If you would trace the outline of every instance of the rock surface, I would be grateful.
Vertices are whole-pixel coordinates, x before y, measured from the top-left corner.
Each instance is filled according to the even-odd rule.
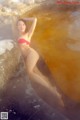
[[[29,0],[25,1],[27,0],[19,1],[15,2],[14,0],[6,0],[3,2],[4,3],[0,5],[0,16],[10,16],[17,15],[18,16],[23,14],[27,11],[35,7],[36,5],[36,7],[40,5],[41,4],[45,4],[43,3],[47,4],[45,3],[50,4],[48,3],[54,4],[55,0],[54,1],[52,0],[47,1],[49,0]]]
[[[62,111],[55,111],[58,110],[57,108],[55,109],[48,105],[44,100],[44,99],[40,98],[42,97],[38,95],[36,91],[38,91],[42,93],[41,91],[45,90],[44,89],[44,87],[41,87],[43,88],[39,90],[40,85],[39,85],[34,82],[31,82],[27,75],[25,71],[25,68],[23,60],[22,59],[16,70],[13,76],[14,77],[11,77],[7,83],[6,87],[5,85],[5,90],[2,91],[2,94],[0,94],[0,111],[7,111],[9,114],[9,120],[26,120],[24,119],[29,120],[29,119],[32,120],[38,119],[41,120],[47,119],[45,120],[54,120],[52,119],[57,120],[55,119],[60,120],[70,120],[66,118],[66,115],[65,117],[62,113],[58,113]],[[45,96],[44,93],[43,91],[43,96]],[[34,84],[36,84],[36,88],[34,85]],[[41,64],[41,61],[40,62]],[[44,70],[44,67],[43,68]]]
[[[21,119],[22,120],[25,116],[27,120],[27,118],[34,119],[40,119],[38,118],[45,120],[43,119],[49,120],[53,120],[53,117],[58,119],[61,117],[62,120],[65,120],[66,117],[63,115],[54,111],[53,113],[53,109],[46,103],[50,103],[51,102],[47,100],[45,103],[45,100],[47,96],[45,97],[45,92],[44,88],[42,86],[40,91],[39,89],[40,87],[41,86],[35,83],[34,82],[30,83],[28,78],[26,74],[25,73],[24,69],[24,65],[22,61],[22,59],[20,59],[21,54],[16,42],[13,40],[15,40],[13,34],[11,26],[12,25],[8,22],[11,22],[10,19],[8,19],[9,21],[6,22],[2,20],[3,23],[0,28],[1,29],[0,36],[0,42],[1,46],[0,51],[1,55],[0,56],[0,111],[8,111],[10,115],[9,115],[11,118],[9,119],[12,119],[12,116],[13,114],[13,120]],[[55,106],[55,105],[52,101],[53,106]],[[41,96],[42,94],[42,99],[40,98]],[[34,89],[32,87],[33,84]],[[38,93],[35,92],[36,90]],[[58,105],[57,108],[55,109],[58,109]],[[45,111],[46,109],[47,111],[47,112]],[[46,94],[47,95],[48,95],[48,93]],[[35,91],[33,90],[35,89]],[[44,92],[42,91],[44,90]],[[39,93],[39,97],[38,95]],[[44,99],[44,103],[43,101]],[[23,117],[21,117],[22,115]],[[20,117],[22,118],[19,118]]]
[[[5,84],[6,86],[7,81],[13,74],[16,68],[19,63],[20,56],[19,51],[17,45],[14,41],[10,40],[4,40],[0,41],[0,89],[3,88],[4,88]]]
[[[12,120],[24,120],[25,118],[29,120],[45,120],[43,119],[50,120],[68,120],[65,116],[58,112],[54,110],[54,107],[52,109],[48,104],[51,102],[46,100],[45,98],[47,98],[44,94],[48,92],[45,92],[43,87],[42,91],[38,91],[39,85],[38,87],[38,83],[35,88],[34,84],[36,83],[31,83],[28,78],[24,70],[24,66],[21,60],[20,59],[20,52],[17,45],[13,40],[13,37],[10,29],[8,24],[10,21],[9,17],[10,18],[13,15],[18,15],[18,16],[22,14],[29,9],[34,8],[32,7],[37,5],[35,4],[31,6],[28,6],[23,3],[18,4],[13,2],[8,4],[6,3],[1,6],[0,13],[0,24],[6,25],[6,29],[3,25],[2,27],[1,25],[0,38],[1,36],[0,40],[4,40],[4,44],[1,42],[1,46],[3,45],[3,47],[1,48],[5,48],[5,52],[3,49],[0,50],[1,51],[0,60],[0,90],[1,88],[5,88],[4,90],[0,91],[0,112],[5,111],[9,112],[9,119]],[[38,96],[37,92],[44,92],[43,93],[43,95],[41,96]],[[36,3],[40,3],[44,0],[36,0]],[[9,36],[5,29],[9,30],[10,31]],[[52,97],[48,98],[49,101]],[[9,49],[8,45],[9,47],[10,45],[11,49]],[[8,46],[5,46],[6,43]],[[24,7],[26,9],[23,9]],[[21,11],[22,8],[23,10]],[[3,29],[1,28],[3,27]],[[44,69],[43,71],[45,71]],[[53,105],[54,106],[54,102]],[[42,93],[40,94],[41,95]],[[40,98],[41,97],[43,98]],[[75,105],[74,106],[75,108]]]

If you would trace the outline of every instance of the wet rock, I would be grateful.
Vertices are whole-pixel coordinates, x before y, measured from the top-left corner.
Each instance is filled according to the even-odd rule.
[[[0,28],[1,30],[1,26],[10,24],[11,22],[11,16],[7,16],[7,14],[0,16]],[[4,30],[5,32],[5,29]]]
[[[11,78],[7,83],[6,88],[2,93],[0,97],[1,98],[0,101],[0,111],[5,111],[9,112],[9,119],[14,120],[18,120],[18,119],[22,120],[26,119],[26,120],[30,119],[31,120],[45,120],[43,119],[50,120],[56,119],[59,120],[69,120],[61,113],[58,112],[60,111],[57,111],[53,108],[48,105],[37,93],[33,88],[33,86],[25,71],[25,68],[23,60],[21,60],[19,65],[15,72],[13,77],[11,77]]]
[[[17,44],[12,40],[4,40],[0,41],[0,89],[3,88],[5,88],[5,86],[7,82],[7,81],[13,74],[13,73],[15,70],[19,62],[20,56],[19,50]]]
[[[35,2],[35,0],[24,0],[25,3],[30,4],[34,4]]]
[[[35,0],[35,2],[40,3],[45,1],[47,0]]]
[[[79,36],[80,30],[80,9],[79,11],[75,11],[73,14],[72,12],[70,17],[72,20],[72,22],[70,26],[69,27],[69,37],[74,40],[80,40],[80,34]]]
[[[43,3],[48,4],[50,4],[48,3],[54,4],[55,0],[54,1],[52,0],[47,1],[49,0],[26,0],[20,1],[22,0],[17,1],[11,0],[5,0],[1,6],[0,7],[0,15],[3,16],[7,16],[20,15],[24,14],[26,12],[31,9],[40,5],[41,4],[45,4]]]

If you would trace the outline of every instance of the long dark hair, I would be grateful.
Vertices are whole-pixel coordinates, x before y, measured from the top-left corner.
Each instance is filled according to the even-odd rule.
[[[25,20],[21,18],[19,19],[18,19],[17,23],[20,21],[22,21],[26,26],[25,32],[28,32],[28,26],[26,20]]]

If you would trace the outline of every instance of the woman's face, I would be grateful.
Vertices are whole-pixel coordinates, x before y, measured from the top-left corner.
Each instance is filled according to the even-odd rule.
[[[19,32],[21,33],[25,33],[26,27],[25,23],[22,21],[18,21],[17,26]]]

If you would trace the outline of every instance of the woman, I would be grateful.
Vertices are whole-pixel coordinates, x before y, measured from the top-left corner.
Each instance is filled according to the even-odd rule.
[[[39,58],[39,56],[37,52],[32,48],[30,46],[31,38],[34,32],[36,26],[37,20],[37,18],[27,18],[23,19],[19,19],[17,23],[17,27],[19,34],[20,38],[19,36],[18,41],[22,54],[23,55],[26,67],[27,74],[28,74],[30,79],[33,80],[46,88],[50,90],[49,91],[53,93],[53,94],[59,101],[60,103],[61,97],[59,93],[58,93],[56,89],[52,87],[50,83],[45,80],[44,80],[42,76],[35,72],[34,71],[34,67],[35,67],[37,62]],[[26,20],[27,21],[32,21],[32,24],[29,30],[27,30]],[[63,104],[62,102],[61,100],[61,104]]]

